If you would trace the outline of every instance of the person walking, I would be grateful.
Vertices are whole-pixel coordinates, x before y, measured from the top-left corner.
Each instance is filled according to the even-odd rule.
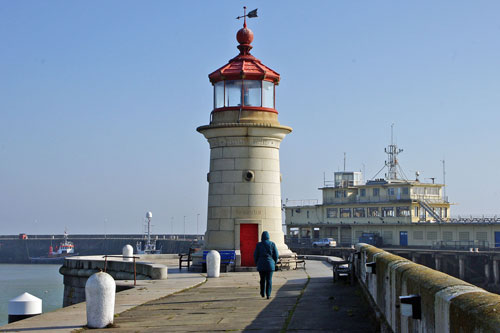
[[[260,277],[260,295],[263,297],[267,296],[267,299],[269,299],[271,295],[272,287],[272,275],[275,270],[275,266],[278,260],[278,251],[274,242],[270,241],[270,237],[268,232],[264,231],[261,236],[261,242],[258,243],[254,252],[254,260],[258,270]]]

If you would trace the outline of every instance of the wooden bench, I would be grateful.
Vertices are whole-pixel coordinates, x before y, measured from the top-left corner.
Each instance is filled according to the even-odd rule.
[[[192,261],[192,255],[195,251],[197,249],[191,248],[190,248],[188,253],[184,253],[178,254],[179,256],[179,270],[181,270],[183,266],[184,267],[187,267],[189,271],[189,268]],[[182,264],[182,263],[186,263],[186,265],[184,266]]]
[[[221,257],[221,271],[223,271],[228,272],[229,266],[230,266],[235,264],[236,256],[236,252],[233,250],[222,250],[218,251]],[[206,258],[207,254],[211,251],[206,250],[204,251],[203,252],[203,258],[202,262],[203,268],[203,272],[206,272]]]
[[[277,270],[281,270],[285,269],[289,270],[291,268],[295,270],[299,268],[301,268],[305,269],[305,260],[302,258],[300,258],[296,255],[289,257],[284,257],[279,259],[277,265]]]

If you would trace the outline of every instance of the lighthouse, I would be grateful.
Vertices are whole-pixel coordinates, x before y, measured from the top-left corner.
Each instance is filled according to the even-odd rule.
[[[245,15],[243,26],[236,34],[239,54],[223,66],[208,75],[213,88],[213,109],[210,115],[210,124],[196,128],[208,141],[210,148],[210,168],[206,178],[209,184],[207,226],[205,237],[205,250],[235,250],[237,254],[236,266],[254,266],[253,252],[262,232],[268,231],[271,239],[277,246],[280,256],[290,256],[291,252],[285,243],[282,228],[281,180],[279,150],[282,139],[293,130],[289,127],[281,125],[278,120],[278,112],[276,108],[276,89],[280,81],[280,74],[265,65],[250,53],[254,34],[248,27]]]

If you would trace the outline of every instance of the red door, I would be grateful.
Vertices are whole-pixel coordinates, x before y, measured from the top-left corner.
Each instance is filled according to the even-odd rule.
[[[241,266],[255,266],[253,255],[258,241],[258,224],[240,224],[240,240],[241,262]]]

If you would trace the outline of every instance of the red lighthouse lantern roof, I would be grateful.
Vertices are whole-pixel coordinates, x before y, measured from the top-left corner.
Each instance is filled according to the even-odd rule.
[[[250,80],[262,80],[271,81],[278,85],[280,79],[280,75],[277,72],[262,64],[261,61],[249,53],[252,48],[251,44],[254,36],[252,31],[246,26],[246,19],[242,28],[238,31],[236,36],[239,43],[237,47],[241,53],[232,59],[225,65],[210,74],[209,75],[209,79],[212,84],[224,80],[237,80],[241,79]]]

